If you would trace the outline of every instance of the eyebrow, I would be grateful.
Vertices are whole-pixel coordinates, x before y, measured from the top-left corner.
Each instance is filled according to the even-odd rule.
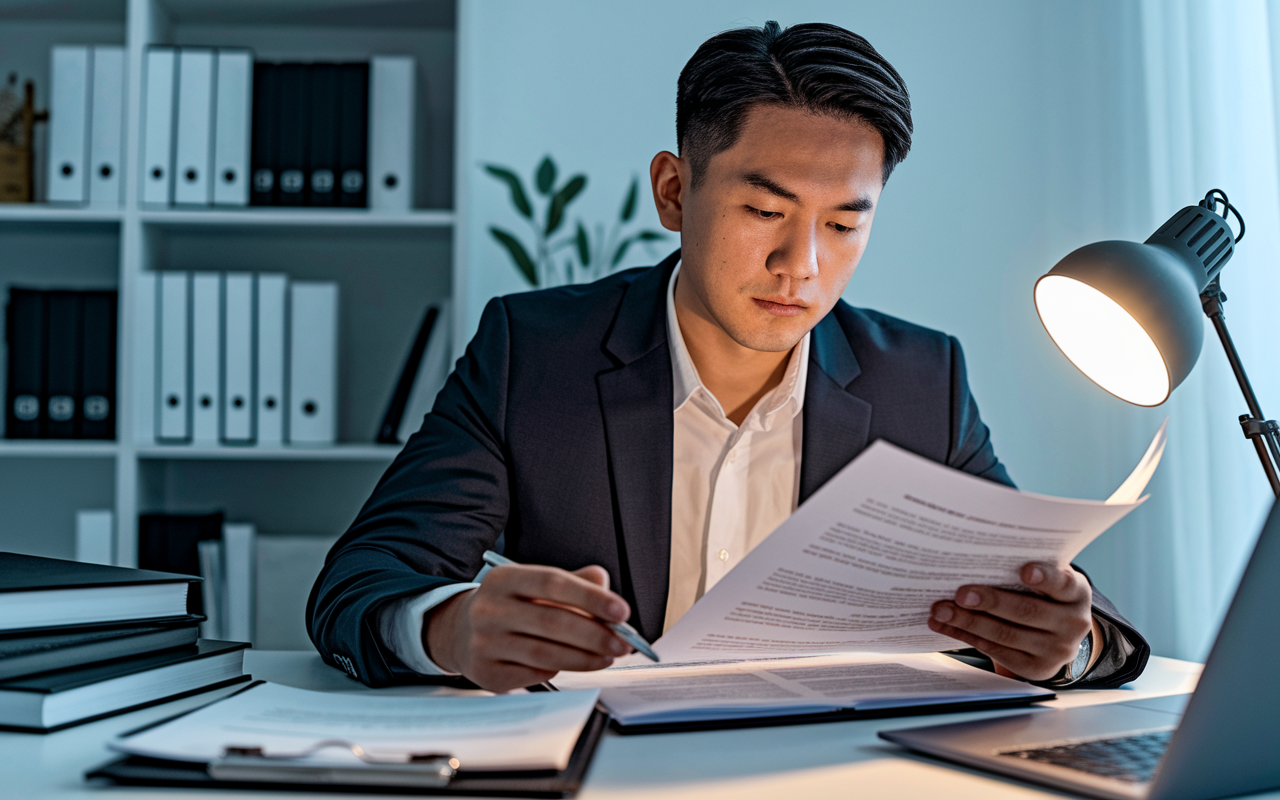
[[[748,173],[741,178],[744,182],[778,197],[794,202],[801,202],[798,195],[765,176],[758,173]],[[836,210],[858,213],[870,211],[874,205],[869,197],[864,195],[855,200],[843,203],[836,207]]]

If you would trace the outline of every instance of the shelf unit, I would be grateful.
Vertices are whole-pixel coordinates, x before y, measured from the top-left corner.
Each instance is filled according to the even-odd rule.
[[[229,518],[254,522],[263,533],[333,536],[343,531],[400,448],[372,443],[377,426],[425,307],[448,297],[461,285],[454,200],[457,0],[27,0],[14,12],[0,12],[0,72],[37,80],[37,106],[47,106],[49,47],[65,43],[125,45],[127,56],[125,195],[121,208],[0,205],[0,293],[9,285],[119,289],[117,442],[0,441],[0,549],[72,558],[76,509],[112,507],[116,516],[116,563],[135,565],[138,513],[225,509]],[[364,210],[287,208],[143,208],[137,174],[140,157],[142,71],[145,49],[151,44],[248,47],[261,59],[340,60],[383,54],[413,54],[418,66],[414,211],[395,214]],[[339,443],[330,447],[223,447],[168,445],[137,441],[135,353],[151,344],[135,337],[138,275],[154,270],[274,271],[298,278],[340,282]],[[43,133],[37,138],[37,197],[43,193]]]

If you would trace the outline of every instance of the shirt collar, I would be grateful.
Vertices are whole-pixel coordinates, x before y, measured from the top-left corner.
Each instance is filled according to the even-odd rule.
[[[673,373],[673,411],[678,411],[697,393],[708,399],[723,416],[727,416],[712,393],[703,385],[685,344],[677,319],[673,292],[683,262],[677,262],[668,283],[666,302],[668,340]],[[781,383],[761,400],[748,416],[747,424],[753,422],[762,425],[784,407],[791,406],[791,412],[786,418],[792,418],[801,411],[807,380],[811,332],[807,332],[792,353]]]

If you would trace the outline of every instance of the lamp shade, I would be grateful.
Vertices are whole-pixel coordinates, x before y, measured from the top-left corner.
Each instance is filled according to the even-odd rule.
[[[1177,213],[1146,242],[1107,241],[1086,245],[1069,254],[1035,284],[1035,301],[1040,320],[1057,346],[1077,368],[1105,390],[1137,406],[1161,405],[1193,369],[1203,343],[1203,313],[1199,295],[1230,258],[1234,244],[1227,221],[1204,206],[1190,206]]]

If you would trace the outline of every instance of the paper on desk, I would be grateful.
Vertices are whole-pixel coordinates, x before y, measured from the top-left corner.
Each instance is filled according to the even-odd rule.
[[[1139,497],[1159,459],[1165,434],[1163,425],[1145,458],[1116,495],[1128,502],[1098,502],[1055,498],[1023,492],[952,469],[879,440],[841,470],[698,601],[654,646],[665,663],[843,652],[916,653],[954,649],[959,643],[927,628],[931,603],[951,597],[962,584],[988,584],[1024,590],[1018,571],[1030,560],[1067,565],[1087,544],[1143,501]]]
[[[846,654],[798,658],[689,664],[643,663],[590,673],[561,672],[555,679],[557,688],[598,687],[611,714],[623,724],[651,724],[821,713],[845,709],[867,710],[959,702],[975,702],[1051,695],[1051,691],[969,666],[936,652],[906,655]]]
[[[376,758],[403,758],[410,754],[443,753],[459,759],[463,770],[564,769],[598,698],[594,690],[461,697],[453,696],[409,697],[311,691],[265,683],[159,726],[116,740],[108,745],[119,752],[164,759],[206,763],[222,756],[226,746],[261,747],[266,755],[300,752],[325,739],[342,739],[359,745]],[[334,747],[290,763],[359,765],[363,763],[348,751]]]

